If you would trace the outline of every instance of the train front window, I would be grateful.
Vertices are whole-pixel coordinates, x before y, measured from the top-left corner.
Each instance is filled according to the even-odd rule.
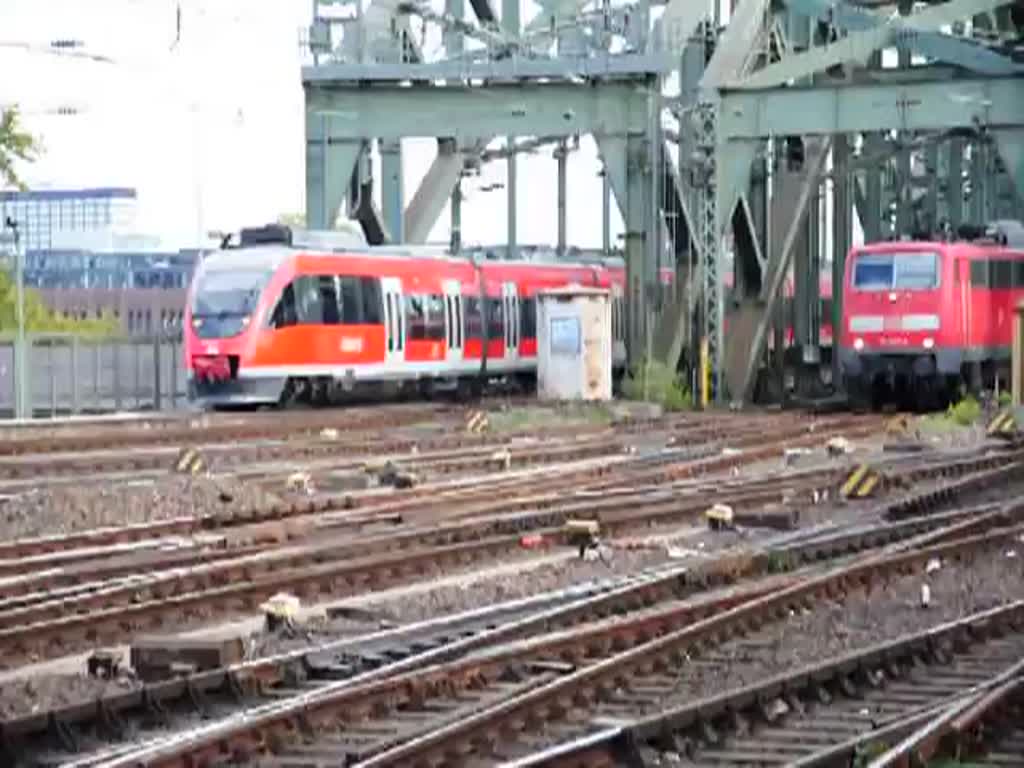
[[[939,285],[939,258],[937,253],[926,253],[907,252],[882,254],[862,253],[855,257],[853,276],[853,286],[861,291],[920,290],[931,290]]]
[[[194,317],[248,316],[254,311],[262,289],[270,277],[269,273],[261,271],[210,271],[201,275],[193,295],[191,310]]]

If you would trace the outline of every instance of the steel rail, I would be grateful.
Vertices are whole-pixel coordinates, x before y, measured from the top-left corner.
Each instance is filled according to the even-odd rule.
[[[1012,521],[1011,516],[998,510],[994,514],[988,506],[976,508],[890,523],[873,528],[795,539],[789,533],[765,542],[760,553],[729,552],[695,567],[669,568],[623,589],[615,589],[547,613],[540,613],[516,627],[502,627],[473,639],[449,644],[406,661],[388,665],[379,674],[394,674],[434,661],[444,661],[488,643],[507,641],[514,637],[535,634],[593,618],[649,607],[665,600],[725,584],[740,584],[739,580],[761,578],[776,571],[778,552],[785,552],[790,570],[800,562],[819,564],[822,558],[840,557],[857,550],[904,538],[908,547],[925,543],[919,532],[940,529],[948,539],[955,534],[977,533],[984,527]],[[112,721],[149,703],[163,709],[189,694],[189,688],[200,696],[215,690],[247,690],[257,681],[260,686],[272,687],[291,677],[303,677],[309,656],[337,653],[350,646],[353,641],[341,640],[321,646],[243,663],[229,668],[196,673],[182,686],[179,681],[145,684],[143,690],[104,698],[89,710],[74,705],[46,713],[46,717],[21,718],[4,724],[7,734],[27,738],[56,722],[72,727],[103,714]],[[416,630],[413,626],[384,634]],[[374,635],[363,640],[374,641]]]
[[[169,740],[157,749],[147,749],[113,762],[111,768],[142,764],[162,767],[203,765],[230,743],[243,753],[264,748],[268,740],[288,739],[298,717],[309,728],[332,720],[336,711],[363,711],[388,701],[391,707],[410,697],[417,698],[482,673],[482,668],[501,669],[513,658],[534,657],[541,652],[582,663],[588,648],[608,646],[610,632],[632,644],[630,649],[579,668],[564,676],[462,720],[439,731],[372,757],[365,765],[410,764],[448,750],[454,738],[472,741],[472,732],[494,733],[501,723],[524,722],[564,712],[562,702],[572,700],[578,706],[599,696],[601,689],[661,662],[766,624],[795,606],[924,566],[931,558],[966,556],[1015,539],[1024,528],[1014,527],[967,539],[904,553],[866,564],[855,563],[758,598],[679,627],[681,608],[555,635],[473,656],[463,661],[392,678],[370,686],[319,691],[283,702],[268,711],[246,712],[227,723]]]

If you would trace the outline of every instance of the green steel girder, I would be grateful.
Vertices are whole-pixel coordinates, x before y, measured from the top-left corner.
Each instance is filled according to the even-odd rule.
[[[906,17],[890,17],[876,27],[852,32],[829,45],[812,48],[803,53],[785,57],[781,61],[767,66],[746,78],[730,83],[735,87],[764,88],[776,87],[792,80],[802,78],[838,65],[851,63],[864,65],[873,53],[899,40],[904,45],[912,47],[928,37],[914,37],[918,33],[936,32],[947,24],[987,12],[1005,4],[1008,0],[952,0],[944,4],[932,6]],[[957,60],[953,63],[972,63],[977,66],[992,65],[983,53],[973,49],[964,41],[948,38],[944,47],[937,47],[933,38],[927,54],[945,53]]]
[[[447,136],[462,140],[495,135],[571,135],[576,134],[621,135],[646,131],[647,81],[597,81],[589,86],[566,83],[531,84],[497,83],[478,88],[466,86],[420,86],[413,88],[387,84],[364,88],[306,88],[307,119],[315,121],[316,116],[330,117],[330,141],[367,138],[392,139],[414,136]]]
[[[332,138],[332,119],[326,116],[306,114],[306,213],[308,226],[315,229],[333,229],[342,202],[348,193],[355,165],[363,150],[364,142],[361,138]]]
[[[925,131],[965,127],[1010,128],[1024,125],[1024,77],[967,79],[865,86],[857,85],[822,87],[783,88],[758,91],[722,90],[718,130],[721,141],[761,138],[771,136],[866,132],[875,131],[881,126],[902,131]]]
[[[1018,201],[1024,203],[1024,127],[1011,129],[999,129],[991,131],[1000,156],[1008,174],[1015,187]]]

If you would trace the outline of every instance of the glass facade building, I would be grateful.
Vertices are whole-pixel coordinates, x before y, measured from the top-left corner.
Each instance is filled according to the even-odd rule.
[[[135,188],[104,187],[85,189],[50,189],[0,192],[0,220],[13,219],[17,224],[26,251],[50,250],[53,246],[53,233],[60,231],[92,231],[101,229],[130,227],[134,222],[137,196]]]

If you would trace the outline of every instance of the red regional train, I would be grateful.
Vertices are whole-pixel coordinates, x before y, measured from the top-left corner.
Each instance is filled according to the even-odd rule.
[[[476,261],[452,256],[437,248],[368,247],[354,239],[329,242],[326,233],[306,233],[306,243],[288,228],[274,226],[242,230],[238,246],[226,247],[208,256],[198,267],[189,290],[184,322],[184,346],[191,399],[207,406],[334,402],[360,392],[381,395],[391,390],[478,389],[486,378],[531,376],[536,370],[536,296],[539,291],[575,284],[610,289],[612,297],[613,366],[621,371],[625,365],[624,267],[621,259],[569,262],[519,261]]]
[[[893,397],[929,407],[943,407],[966,382],[970,390],[994,383],[997,377],[1008,384],[1014,308],[1024,297],[1024,227],[1018,222],[1000,221],[984,227],[961,227],[956,241],[896,241],[865,245],[849,252],[844,282],[843,323],[840,344],[841,363],[851,400],[860,405],[876,404]]]

